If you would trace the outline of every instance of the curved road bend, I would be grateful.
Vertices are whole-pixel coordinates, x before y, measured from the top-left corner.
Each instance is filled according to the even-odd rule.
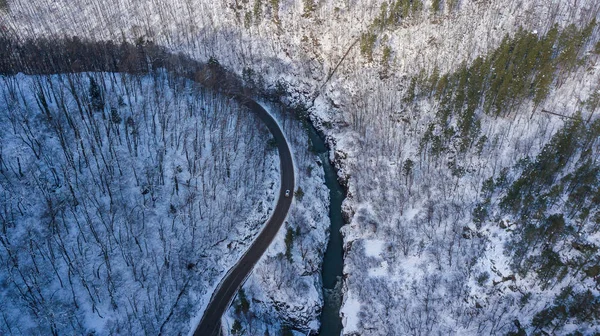
[[[293,162],[290,149],[281,129],[271,115],[258,103],[246,97],[238,96],[237,98],[263,121],[276,140],[280,159],[281,185],[278,200],[274,211],[264,227],[242,258],[235,264],[222,281],[213,294],[201,320],[195,331],[193,336],[212,336],[220,334],[221,319],[237,291],[277,234],[286,217],[292,201],[295,180]],[[285,190],[291,190],[291,197],[285,197]]]

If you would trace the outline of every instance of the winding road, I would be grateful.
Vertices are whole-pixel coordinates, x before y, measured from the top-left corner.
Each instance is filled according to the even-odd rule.
[[[267,127],[276,141],[280,159],[281,184],[278,200],[274,211],[258,236],[247,251],[235,265],[230,269],[213,294],[201,320],[195,331],[193,336],[215,336],[220,334],[221,318],[236,294],[239,288],[250,273],[255,265],[269,246],[285,220],[292,201],[295,181],[293,160],[289,146],[281,129],[273,117],[259,104],[253,100],[246,97],[238,96],[239,100],[252,111],[257,114]],[[290,190],[292,194],[288,197],[284,196],[286,190]]]

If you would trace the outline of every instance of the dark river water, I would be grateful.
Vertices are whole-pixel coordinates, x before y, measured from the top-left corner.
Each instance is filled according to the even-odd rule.
[[[334,168],[330,163],[328,155],[328,150],[323,140],[319,135],[313,126],[307,123],[309,137],[311,141],[313,151],[317,153],[321,159],[325,175],[325,181],[330,193],[330,205],[329,216],[331,221],[330,234],[330,239],[324,257],[322,273],[324,304],[321,320],[321,325],[320,336],[339,336],[342,330],[342,326],[339,311],[341,304],[341,283],[343,267],[343,253],[342,238],[340,233],[340,229],[343,224],[341,208],[342,201],[344,200],[345,194],[337,179],[337,175]]]

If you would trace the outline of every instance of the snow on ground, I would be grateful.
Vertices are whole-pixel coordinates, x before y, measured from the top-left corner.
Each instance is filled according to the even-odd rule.
[[[213,290],[229,267],[235,263],[270,215],[278,188],[279,168],[277,154],[266,145],[270,135],[258,119],[233,102],[185,80],[170,79],[163,73],[143,77],[108,73],[84,73],[52,76],[13,76],[0,78],[0,120],[5,127],[1,132],[0,196],[3,206],[0,258],[4,267],[0,277],[2,302],[0,330],[2,334],[70,334],[89,333],[108,334],[179,333],[192,327],[189,321],[200,316]]]
[[[476,228],[471,217],[471,211],[480,200],[481,184],[490,176],[498,177],[503,169],[513,167],[523,156],[535,157],[555,133],[563,127],[565,119],[539,112],[541,108],[525,102],[507,118],[496,118],[481,114],[481,134],[491,141],[479,154],[460,155],[455,152],[434,160],[429,153],[419,153],[420,140],[438,108],[429,98],[418,99],[413,107],[397,101],[397,81],[382,87],[376,78],[362,77],[362,86],[369,87],[359,99],[349,93],[345,103],[340,99],[340,112],[347,116],[345,120],[355,120],[355,124],[348,127],[334,127],[328,133],[335,141],[343,177],[349,178],[350,197],[346,200],[346,209],[354,215],[350,224],[343,228],[346,253],[345,275],[346,297],[342,310],[347,317],[360,306],[358,335],[416,334],[419,329],[426,333],[459,334],[486,334],[496,332],[507,332],[516,328],[512,321],[518,318],[525,327],[537,312],[551,305],[554,299],[566,285],[579,281],[568,277],[564,281],[549,288],[541,287],[533,271],[526,277],[515,276],[511,257],[506,254],[505,246],[510,243],[510,232],[499,228],[497,222],[488,223],[481,231]],[[599,73],[589,65],[596,61],[593,55],[585,64],[554,89],[543,105],[544,109],[570,116],[581,110],[584,103],[596,89]],[[466,169],[464,177],[452,176],[448,163],[454,161]],[[344,328],[344,335],[354,335],[357,331],[355,322],[351,318]],[[521,308],[516,303],[529,291],[533,298]],[[402,166],[409,158],[415,165],[407,176]],[[323,103],[318,102],[315,108],[317,112],[326,110]],[[324,121],[336,121],[328,114],[322,114]],[[595,241],[596,233],[585,238],[587,242]],[[396,113],[406,120],[392,121]],[[584,121],[592,111],[585,111]],[[591,283],[581,288],[593,288]],[[366,102],[357,107],[357,101]],[[387,242],[382,248],[379,241]],[[350,87],[345,92],[357,89]],[[587,328],[583,322],[579,327]]]
[[[340,178],[348,181],[348,198],[344,204],[351,223],[342,229],[347,250],[344,312],[354,317],[346,321],[345,334],[413,334],[417,333],[464,334],[502,333],[512,327],[512,317],[531,315],[549,304],[555,292],[536,297],[522,312],[514,304],[531,282],[518,280],[516,290],[511,281],[494,286],[489,282],[508,275],[508,262],[499,245],[507,243],[507,232],[485,227],[480,233],[471,221],[471,210],[479,200],[481,186],[488,177],[498,178],[503,168],[512,167],[522,156],[535,156],[564,123],[564,119],[539,112],[542,108],[570,116],[586,107],[582,104],[597,90],[598,70],[593,54],[578,71],[564,78],[541,105],[523,104],[509,118],[493,118],[481,114],[481,133],[489,139],[480,154],[457,157],[450,153],[436,160],[419,150],[419,141],[438,111],[439,103],[430,99],[419,99],[412,105],[401,102],[411,77],[421,71],[429,75],[437,67],[442,74],[455,71],[462,62],[469,62],[495,48],[506,34],[513,35],[520,26],[543,36],[555,22],[562,28],[570,23],[583,24],[598,13],[598,2],[593,0],[576,1],[443,1],[441,12],[433,13],[431,1],[424,1],[424,11],[396,26],[373,30],[377,35],[373,49],[373,61],[368,60],[358,43],[325,87],[320,86],[350,45],[369,28],[379,14],[383,1],[319,1],[313,9],[303,6],[309,2],[296,0],[269,2],[208,1],[166,2],[147,0],[120,0],[112,7],[92,0],[47,2],[10,0],[10,13],[3,16],[5,29],[21,36],[74,35],[98,39],[148,39],[203,60],[214,56],[238,73],[246,71],[252,81],[271,88],[280,87],[290,92],[290,102],[306,102],[309,106],[316,94],[321,93],[310,110],[334,147],[331,155],[339,169]],[[365,241],[385,240],[380,259],[387,262],[389,277],[369,276],[369,269],[382,266],[382,261],[364,252]],[[458,162],[465,171],[465,177],[453,176],[447,166],[450,161]],[[272,248],[276,255],[285,251],[284,232]],[[481,286],[473,280],[484,272],[495,274]],[[403,173],[402,167],[408,158],[415,164],[410,175]],[[389,50],[389,69],[384,73],[384,50]],[[291,259],[297,264],[298,252],[294,247]],[[596,234],[588,238],[597,243]]]
[[[379,257],[383,250],[384,245],[386,241],[380,240],[366,240],[364,241],[365,251],[365,256],[370,257]]]
[[[360,301],[353,297],[352,293],[347,293],[349,294],[344,296],[344,302],[340,313],[342,317],[342,322],[344,326],[344,332],[350,334],[359,331],[359,320],[360,322],[359,314],[361,306]]]

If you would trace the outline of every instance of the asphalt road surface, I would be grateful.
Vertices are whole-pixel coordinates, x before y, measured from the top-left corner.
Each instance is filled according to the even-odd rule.
[[[244,281],[270,244],[283,224],[291,204],[294,191],[294,169],[291,151],[282,131],[276,122],[264,108],[253,100],[243,97],[238,97],[242,103],[256,113],[269,129],[276,141],[280,159],[281,183],[278,201],[273,213],[258,236],[248,250],[229,272],[217,288],[210,301],[199,324],[194,332],[194,336],[215,336],[220,334],[221,318]],[[285,190],[290,190],[290,197],[285,197]]]

